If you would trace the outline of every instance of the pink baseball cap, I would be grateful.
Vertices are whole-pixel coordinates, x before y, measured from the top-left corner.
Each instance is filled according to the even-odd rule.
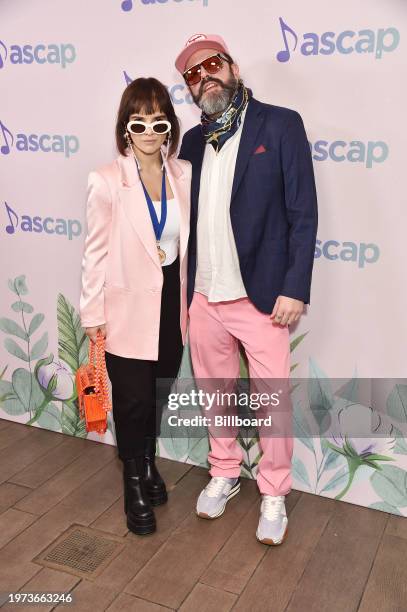
[[[176,59],[175,66],[180,73],[185,73],[187,62],[191,55],[195,53],[197,50],[206,48],[211,49],[215,49],[226,54],[230,55],[229,51],[222,37],[215,34],[193,34],[187,41],[184,48]]]

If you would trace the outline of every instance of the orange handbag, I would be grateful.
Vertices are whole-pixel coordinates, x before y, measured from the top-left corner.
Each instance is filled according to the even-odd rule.
[[[107,412],[111,410],[111,406],[107,380],[107,374],[105,360],[105,341],[101,333],[98,331],[97,338],[95,343],[89,340],[89,363],[81,366],[76,373],[76,387],[78,396],[80,417],[85,419],[87,432],[95,431],[100,434],[104,434],[107,429]]]

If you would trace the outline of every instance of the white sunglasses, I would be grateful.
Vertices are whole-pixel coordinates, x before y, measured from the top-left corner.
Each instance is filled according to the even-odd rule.
[[[166,134],[171,131],[171,123],[166,120],[161,120],[155,121],[151,123],[147,123],[143,121],[136,120],[132,120],[127,123],[127,130],[132,133],[138,135],[144,134],[150,127],[154,133],[160,135]]]

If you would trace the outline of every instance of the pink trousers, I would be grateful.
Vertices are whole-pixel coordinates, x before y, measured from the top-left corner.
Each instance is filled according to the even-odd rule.
[[[288,327],[283,327],[272,322],[269,315],[259,311],[248,298],[225,302],[209,303],[205,295],[195,292],[189,312],[189,341],[194,374],[200,386],[203,380],[207,381],[207,388],[217,386],[220,378],[224,380],[225,384],[239,377],[240,364],[239,349],[239,340],[244,347],[248,361],[250,381],[259,389],[263,391],[270,386],[271,379],[284,379],[288,388],[288,380],[290,372],[290,348]],[[271,409],[272,427],[260,427],[259,431],[262,456],[258,464],[257,482],[261,494],[278,495],[285,495],[292,489],[291,464],[293,449],[291,404],[287,393],[286,398],[277,410]],[[219,428],[208,427],[211,448],[207,459],[211,465],[210,476],[239,477],[241,469],[240,465],[244,457],[243,451],[236,439],[239,430],[238,426],[226,427],[227,435],[219,434]],[[281,438],[275,435],[275,431],[283,432]],[[270,414],[270,406],[266,413]]]

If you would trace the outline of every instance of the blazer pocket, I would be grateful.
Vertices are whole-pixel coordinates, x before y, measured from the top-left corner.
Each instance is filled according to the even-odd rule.
[[[260,171],[279,172],[280,170],[277,154],[274,151],[268,150],[261,153],[251,155],[249,163],[250,167]]]
[[[108,284],[110,283],[104,283],[103,288],[109,292],[116,292],[121,293],[119,292],[130,294],[134,294],[135,290],[124,287]]]
[[[275,152],[272,150],[265,150],[265,151],[254,153],[251,155],[251,159],[259,160],[260,159],[271,159],[269,158],[275,157]]]

